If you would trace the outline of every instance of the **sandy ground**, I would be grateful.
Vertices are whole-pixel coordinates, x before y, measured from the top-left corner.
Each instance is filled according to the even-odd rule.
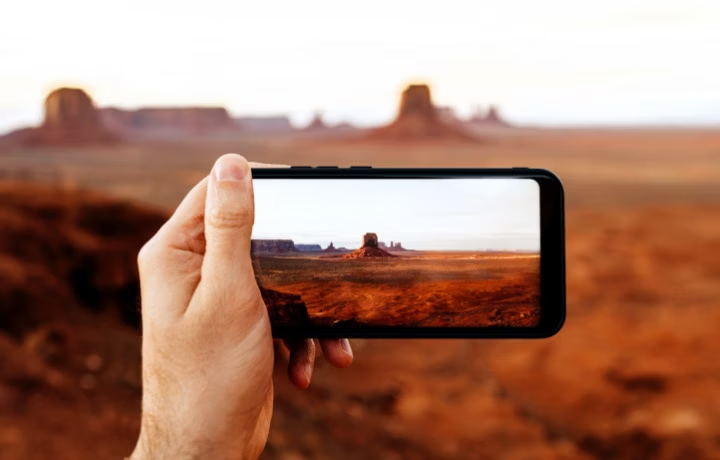
[[[303,257],[263,256],[256,258],[255,271],[263,287],[300,296],[306,305],[311,321],[316,325],[331,326],[339,321],[350,321],[356,326],[442,327],[533,326],[539,322],[540,266],[538,257],[513,258],[513,254],[488,258],[480,254],[461,255],[438,252],[397,252],[394,257],[347,259],[307,255]]]
[[[526,131],[489,134],[484,145],[369,145],[259,138],[177,145],[140,145],[90,151],[10,151],[0,155],[0,169],[7,176],[32,176],[41,181],[63,176],[67,187],[83,186],[167,208],[175,206],[189,187],[208,172],[216,156],[227,151],[241,152],[253,160],[297,164],[372,164],[378,166],[529,166],[549,168],[559,174],[567,190],[568,318],[564,329],[553,339],[538,341],[387,340],[355,341],[356,364],[342,371],[319,364],[312,387],[305,392],[289,387],[282,364],[277,367],[276,411],[265,459],[713,459],[720,458],[720,340],[717,333],[720,311],[720,130],[634,131]],[[0,393],[0,451],[4,460],[119,458],[129,452],[137,432],[139,400],[137,333],[109,317],[101,328],[95,313],[72,328],[73,343],[66,352],[74,364],[33,364],[14,335],[0,343],[5,366]],[[90,371],[86,361],[90,355],[102,356],[103,369]],[[11,258],[4,261],[6,273],[20,273]],[[4,213],[2,230],[11,214]],[[23,276],[36,276],[29,268]]]

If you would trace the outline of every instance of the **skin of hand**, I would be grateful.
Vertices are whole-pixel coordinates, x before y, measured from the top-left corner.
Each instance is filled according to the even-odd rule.
[[[214,460],[257,459],[267,440],[273,407],[273,373],[275,349],[267,309],[261,297],[251,262],[250,246],[254,215],[254,198],[250,167],[267,167],[272,165],[250,164],[240,155],[228,154],[219,158],[210,174],[191,190],[172,216],[138,254],[141,287],[143,336],[142,359],[143,394],[141,431],[131,460]],[[285,344],[289,349],[288,376],[295,385],[305,389],[310,383],[315,357],[315,342],[308,339]],[[348,341],[331,339],[319,341],[325,358],[337,368],[352,364],[353,354]]]

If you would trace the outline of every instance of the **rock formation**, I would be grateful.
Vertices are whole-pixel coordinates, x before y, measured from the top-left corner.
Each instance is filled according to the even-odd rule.
[[[323,131],[329,129],[327,125],[323,120],[322,115],[320,111],[316,111],[314,116],[311,122],[305,127],[305,131]]]
[[[392,251],[404,251],[407,250],[403,247],[401,242],[391,242],[390,248],[388,248]]]
[[[299,252],[318,252],[322,251],[322,247],[318,244],[296,244],[295,246]]]
[[[310,320],[306,304],[302,301],[301,296],[282,292],[262,287],[260,287],[261,294],[267,308],[270,320],[273,326],[286,327],[290,326],[294,327],[303,326],[309,324]]]
[[[348,254],[341,256],[348,259],[365,258],[379,258],[396,257],[396,256],[379,247],[378,238],[377,233],[367,233],[363,235],[362,246],[358,249]]]
[[[441,121],[447,124],[452,125],[456,125],[462,122],[461,121],[456,114],[452,107],[437,107],[436,109],[438,117]]]
[[[377,248],[378,246],[378,238],[376,233],[367,233],[363,235],[363,241],[361,247],[373,247]]]
[[[7,137],[11,142],[29,146],[74,146],[118,143],[120,137],[106,129],[101,120],[94,102],[86,92],[81,89],[73,88],[60,88],[53,91],[46,97],[44,107],[45,112],[43,124],[36,128],[27,128],[10,133]]]
[[[115,108],[104,108],[99,111],[103,122],[109,129],[125,134],[156,134],[160,135],[195,134],[201,134],[238,129],[237,125],[224,107],[149,107],[136,110],[126,110]]]
[[[497,106],[491,105],[485,113],[481,107],[476,106],[468,123],[470,126],[505,127],[510,126],[508,122],[504,120],[500,114]]]
[[[324,249],[324,252],[337,252],[339,251],[334,245],[331,241],[327,248]]]
[[[245,133],[270,134],[282,134],[295,132],[295,129],[287,116],[271,116],[269,117],[245,117],[235,118],[234,121],[241,131]]]
[[[251,240],[251,251],[254,253],[277,253],[300,252],[292,240]]]
[[[9,184],[0,187],[0,312],[0,330],[19,340],[47,321],[73,321],[82,316],[82,312],[106,313],[134,327],[140,326],[138,306],[139,286],[137,267],[137,254],[142,245],[166,222],[167,216],[162,213],[136,205],[132,205],[87,192],[74,192],[48,186],[31,185],[15,186]]]
[[[375,140],[404,141],[437,139],[442,140],[463,140],[467,141],[476,140],[472,135],[466,132],[459,126],[455,126],[446,122],[439,116],[438,111],[433,103],[429,86],[422,84],[408,86],[402,94],[400,105],[396,119],[390,124],[371,131],[368,135],[368,139]]]

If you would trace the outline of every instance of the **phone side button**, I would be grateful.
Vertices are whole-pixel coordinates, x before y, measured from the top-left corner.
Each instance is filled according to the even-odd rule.
[[[372,166],[350,166],[351,169],[372,169]]]

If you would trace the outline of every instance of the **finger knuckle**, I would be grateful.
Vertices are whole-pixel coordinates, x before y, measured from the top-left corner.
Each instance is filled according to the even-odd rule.
[[[150,240],[144,244],[138,253],[137,258],[137,262],[138,266],[141,270],[146,267],[153,263],[156,258],[156,253],[154,241]]]
[[[235,228],[242,228],[252,226],[254,218],[252,211],[249,209],[242,208],[233,210],[223,209],[214,209],[207,215],[208,225],[216,229]]]

